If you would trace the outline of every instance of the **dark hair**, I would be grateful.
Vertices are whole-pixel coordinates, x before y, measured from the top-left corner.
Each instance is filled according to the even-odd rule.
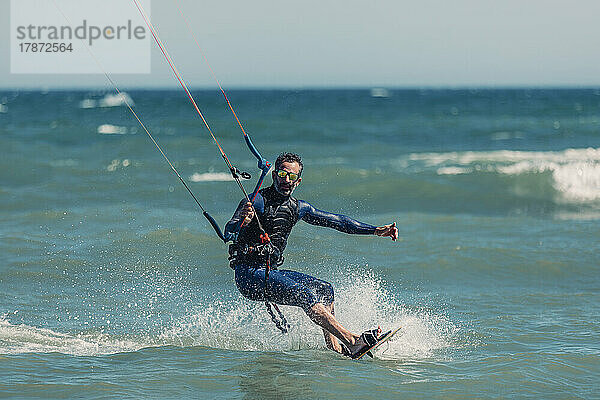
[[[298,154],[286,152],[282,152],[278,157],[275,162],[275,170],[279,170],[283,162],[295,162],[299,164],[300,168],[299,174],[301,174],[303,169],[303,165],[301,157]]]

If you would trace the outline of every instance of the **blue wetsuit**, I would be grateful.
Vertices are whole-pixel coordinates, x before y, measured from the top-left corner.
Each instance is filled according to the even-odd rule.
[[[333,288],[330,283],[296,271],[276,269],[283,261],[282,255],[287,243],[287,239],[292,228],[297,221],[302,220],[313,225],[329,227],[350,234],[374,234],[376,227],[357,221],[346,216],[325,212],[315,208],[307,202],[279,194],[272,186],[259,191],[253,204],[258,218],[263,228],[269,235],[271,242],[268,249],[262,248],[259,236],[261,232],[255,217],[250,224],[241,229],[236,241],[230,247],[231,265],[235,272],[235,283],[242,295],[252,300],[268,301],[278,304],[298,306],[308,311],[315,303],[331,304],[334,300]],[[234,230],[241,218],[240,213],[247,200],[243,199],[233,217],[225,227],[226,234]],[[265,292],[265,273],[268,256],[271,261],[271,269],[268,276],[267,290]]]

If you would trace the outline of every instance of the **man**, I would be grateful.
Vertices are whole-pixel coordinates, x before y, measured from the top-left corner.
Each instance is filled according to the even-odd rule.
[[[241,225],[237,238],[230,247],[231,266],[235,271],[235,282],[242,295],[252,300],[271,302],[277,304],[297,306],[303,308],[309,318],[323,329],[327,347],[339,353],[354,356],[363,353],[367,346],[365,334],[359,336],[347,330],[334,317],[334,295],[332,286],[327,282],[299,272],[277,269],[283,262],[283,253],[292,228],[299,219],[314,225],[330,227],[349,234],[372,234],[397,240],[398,232],[395,223],[378,227],[362,223],[345,216],[321,211],[302,200],[298,200],[291,196],[302,180],[303,163],[299,155],[291,153],[281,153],[277,159],[272,173],[273,185],[259,191],[253,204],[243,199],[232,218],[225,227],[226,235],[233,232]],[[379,333],[369,331],[371,335],[377,337]]]

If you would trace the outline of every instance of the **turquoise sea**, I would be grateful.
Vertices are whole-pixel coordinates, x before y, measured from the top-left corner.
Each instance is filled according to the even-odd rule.
[[[213,398],[217,399],[482,398],[583,399],[600,398],[600,89],[357,90],[232,90],[228,94],[242,122],[265,157],[273,161],[281,150],[299,152],[305,160],[303,182],[294,194],[320,209],[348,215],[375,225],[397,221],[402,241],[348,235],[300,222],[292,233],[286,253],[286,267],[327,279],[335,285],[337,318],[356,333],[380,324],[384,329],[403,326],[399,334],[376,352],[376,358],[356,362],[326,350],[320,331],[297,309],[282,307],[293,328],[283,336],[270,321],[263,304],[245,300],[236,290],[225,250],[194,202],[125,107],[108,91],[0,91],[0,398]],[[140,116],[205,207],[223,226],[242,197],[204,127],[182,91],[137,90],[128,92]],[[253,173],[250,191],[257,176],[256,163],[218,90],[206,90],[193,93],[220,143],[236,166]]]

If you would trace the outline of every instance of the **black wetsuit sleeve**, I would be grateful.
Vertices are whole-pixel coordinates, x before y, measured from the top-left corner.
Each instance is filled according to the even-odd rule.
[[[225,225],[224,236],[229,239],[232,239],[237,233],[235,231],[241,219],[241,211],[248,200],[244,198],[240,202],[237,208],[229,222]],[[264,209],[264,200],[261,194],[258,192],[254,201],[253,206],[257,212],[262,213]]]
[[[224,234],[226,238],[232,237],[230,236],[234,234],[234,231],[236,228],[241,219],[240,213],[244,205],[247,201],[246,199],[242,199],[239,204],[237,208],[229,222],[225,225]]]
[[[376,227],[371,225],[360,222],[344,215],[336,214],[318,210],[308,203],[301,200],[299,202],[299,218],[310,224],[315,225],[333,228],[344,233],[355,234],[374,234]]]

